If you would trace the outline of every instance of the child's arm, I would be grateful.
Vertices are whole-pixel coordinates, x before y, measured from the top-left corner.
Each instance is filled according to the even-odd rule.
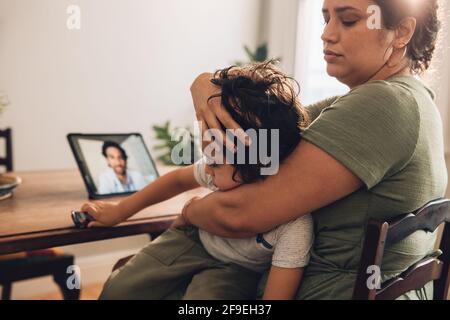
[[[303,275],[304,268],[292,268],[292,269],[273,266],[272,265],[266,285],[265,291],[263,296],[263,300],[291,300],[295,298],[301,280]]]
[[[90,214],[96,221],[90,223],[88,227],[105,226],[112,226],[124,221],[141,210],[149,206],[166,200],[186,191],[199,187],[199,185],[194,176],[194,166],[192,165],[187,167],[178,169],[164,175],[132,195],[127,197],[117,204],[100,201],[87,203],[82,206],[81,210]]]
[[[304,268],[309,262],[310,256],[310,251],[313,244],[313,220],[309,214],[292,221],[277,228],[276,234],[278,235],[278,239],[275,245],[272,260],[272,266],[269,275],[263,299],[271,299],[275,300],[288,299],[294,299],[303,276]]]

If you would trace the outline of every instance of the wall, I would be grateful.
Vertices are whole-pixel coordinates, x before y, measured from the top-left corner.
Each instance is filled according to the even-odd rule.
[[[224,1],[186,0],[70,0],[0,0],[0,89],[8,94],[11,105],[0,120],[0,127],[12,126],[14,130],[14,149],[16,170],[38,170],[76,167],[64,136],[70,132],[117,132],[138,131],[144,134],[147,143],[152,144],[151,125],[170,119],[177,125],[191,125],[193,118],[189,87],[195,76],[202,72],[226,66],[237,60],[245,60],[244,43],[254,47],[257,42],[260,4],[258,0],[230,0]],[[66,10],[71,3],[81,7],[81,30],[69,31],[66,26],[67,15]]]
[[[300,0],[267,0],[263,9],[263,21],[261,29],[262,33],[261,35],[268,42],[269,48],[269,57],[274,58],[281,58],[281,66],[284,71],[290,75],[294,75],[295,70],[297,25],[298,8],[302,1]]]

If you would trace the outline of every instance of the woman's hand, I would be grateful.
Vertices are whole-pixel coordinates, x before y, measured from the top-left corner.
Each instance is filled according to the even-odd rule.
[[[228,129],[234,129],[239,140],[248,145],[251,143],[250,137],[246,135],[240,126],[229,114],[222,105],[220,97],[221,89],[209,81],[213,78],[213,74],[209,73],[203,73],[196,78],[191,86],[191,93],[196,114],[197,120],[201,122],[202,137],[205,137],[205,131],[209,129],[215,129],[216,132],[221,134],[218,138],[222,144],[226,140],[226,146],[234,147],[234,143],[223,132],[221,124]],[[216,97],[209,100],[210,96],[219,95],[219,97]]]
[[[81,207],[81,211],[86,212],[93,217],[96,221],[89,222],[88,228],[97,227],[108,227],[116,225],[122,222],[121,213],[120,209],[119,204],[107,202],[99,201],[94,202],[90,202],[86,203]]]

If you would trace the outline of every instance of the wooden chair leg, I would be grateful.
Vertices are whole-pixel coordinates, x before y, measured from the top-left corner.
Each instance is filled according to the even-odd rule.
[[[78,289],[76,288],[70,289],[67,284],[67,274],[63,273],[58,273],[53,275],[54,282],[57,284],[63,296],[64,300],[79,300],[81,289],[82,288]]]
[[[12,284],[10,283],[4,283],[6,284],[2,284],[2,300],[10,300],[11,298]]]

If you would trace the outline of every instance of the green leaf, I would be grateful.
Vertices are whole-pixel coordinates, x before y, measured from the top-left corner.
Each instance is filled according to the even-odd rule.
[[[166,121],[163,125],[153,125],[152,127],[156,137],[156,139],[161,143],[153,147],[154,150],[161,151],[163,152],[157,159],[163,163],[169,165],[174,165],[171,158],[171,155],[173,148],[183,142],[183,137],[180,137],[178,140],[172,141],[172,133],[180,128],[170,129],[170,121]],[[187,143],[187,147],[191,146],[194,142],[194,136],[190,128],[186,127],[190,135],[190,139]]]
[[[244,49],[250,61],[254,61],[255,57],[255,55],[246,44],[244,47]]]
[[[158,146],[154,146],[153,149],[156,150],[162,150],[167,148],[167,145],[156,145]]]
[[[254,56],[254,61],[259,62],[263,62],[267,60],[268,54],[268,49],[267,44],[263,44],[257,48],[255,53]]]

